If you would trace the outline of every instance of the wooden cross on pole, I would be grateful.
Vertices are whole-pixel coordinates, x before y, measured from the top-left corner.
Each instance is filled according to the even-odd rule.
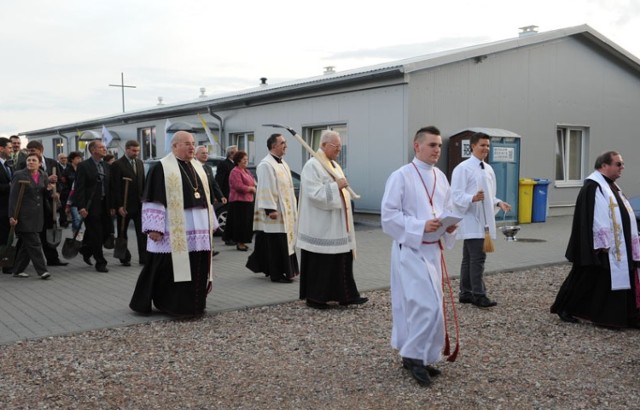
[[[124,88],[136,88],[136,86],[126,85],[124,83],[124,76],[122,71],[121,74],[121,84],[109,84],[109,86],[118,87],[120,87],[122,92],[122,111],[124,114],[125,110],[125,103],[124,92]]]

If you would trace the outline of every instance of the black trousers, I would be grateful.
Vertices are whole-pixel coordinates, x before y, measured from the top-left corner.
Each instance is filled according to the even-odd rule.
[[[127,233],[130,221],[133,221],[135,230],[137,243],[138,259],[141,264],[146,263],[147,255],[146,247],[147,243],[147,236],[142,233],[142,228],[141,213],[131,214],[128,213],[125,217],[124,226],[124,230],[122,230],[122,216],[117,215],[117,232],[118,238],[124,238],[128,239],[128,233]],[[128,249],[126,259],[121,259],[122,263],[131,261],[131,254]]]
[[[93,256],[96,260],[96,266],[106,266],[107,262],[103,253],[103,245],[104,241],[111,232],[113,228],[108,228],[111,223],[111,218],[108,212],[106,201],[104,198],[98,206],[93,205],[85,219],[85,232],[82,242],[83,246],[80,252],[86,256]]]

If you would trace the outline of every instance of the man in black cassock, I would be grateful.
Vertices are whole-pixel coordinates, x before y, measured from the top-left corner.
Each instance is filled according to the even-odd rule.
[[[586,180],[577,198],[571,234],[566,253],[567,259],[573,263],[571,271],[561,287],[554,303],[551,308],[551,313],[558,314],[563,321],[575,323],[580,319],[589,321],[597,325],[614,328],[637,327],[639,302],[637,265],[640,260],[640,247],[638,243],[638,230],[631,207],[615,182],[621,175],[624,168],[624,163],[620,154],[614,151],[609,151],[596,158],[595,171]]]
[[[144,233],[148,235],[147,250],[147,261],[139,277],[129,306],[134,311],[145,314],[151,313],[152,304],[163,313],[182,316],[195,316],[203,313],[206,305],[206,297],[211,288],[211,262],[212,236],[217,224],[210,199],[210,193],[206,176],[201,164],[194,159],[195,143],[192,134],[180,130],[172,138],[172,152],[150,170],[143,196],[142,223]]]

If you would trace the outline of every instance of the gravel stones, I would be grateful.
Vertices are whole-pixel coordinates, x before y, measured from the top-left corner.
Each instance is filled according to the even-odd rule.
[[[0,346],[0,408],[133,409],[204,408],[211,409],[416,409],[420,408],[493,409],[533,408],[618,409],[637,408],[640,404],[637,376],[640,372],[637,330],[609,330],[586,324],[567,324],[548,311],[569,268],[566,264],[539,269],[495,274],[485,277],[490,297],[500,302],[496,308],[484,309],[456,303],[461,327],[461,350],[457,362],[437,365],[443,372],[428,389],[415,384],[389,345],[391,322],[388,290],[368,292],[369,303],[355,307],[316,310],[307,308],[302,301],[211,315],[191,320],[178,320],[102,330]]]

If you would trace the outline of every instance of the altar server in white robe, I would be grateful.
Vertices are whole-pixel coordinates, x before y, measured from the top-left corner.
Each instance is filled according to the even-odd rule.
[[[442,141],[439,130],[434,125],[419,129],[414,138],[415,157],[412,162],[395,171],[387,181],[381,207],[382,230],[393,238],[391,257],[391,293],[393,325],[391,339],[391,346],[399,351],[404,366],[421,385],[430,385],[431,378],[440,374],[440,370],[432,366],[447,354],[452,362],[458,352],[449,353],[443,297],[443,271],[444,263],[442,245],[451,250],[455,243],[455,223],[447,225],[452,218],[442,219],[451,214],[450,187],[444,173],[435,166],[441,154]],[[454,222],[460,219],[453,217]]]

